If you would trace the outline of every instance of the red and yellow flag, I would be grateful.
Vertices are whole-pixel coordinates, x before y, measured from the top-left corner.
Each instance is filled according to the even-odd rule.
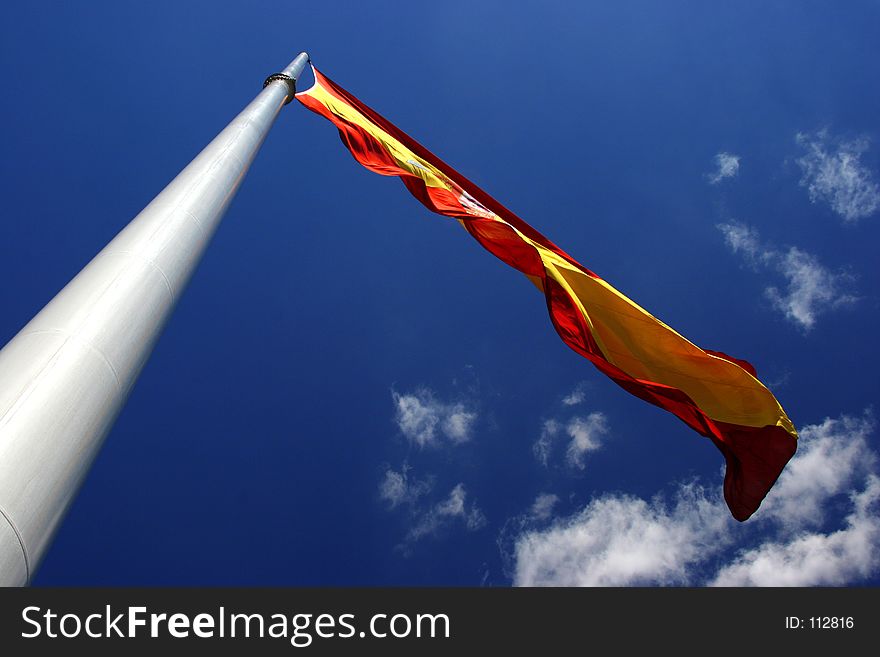
[[[742,522],[755,512],[797,447],[797,431],[774,396],[756,377],[755,369],[747,362],[698,347],[604,281],[447,164],[314,68],[315,85],[295,95],[302,104],[335,124],[344,143],[359,163],[378,174],[400,177],[411,193],[431,211],[456,219],[486,250],[522,273],[544,293],[552,324],[563,341],[627,391],[674,414],[696,431],[712,440],[727,460],[723,494],[734,517]]]

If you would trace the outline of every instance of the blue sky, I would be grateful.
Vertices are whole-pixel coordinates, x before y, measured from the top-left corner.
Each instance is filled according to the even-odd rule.
[[[319,68],[453,165],[612,284],[693,341],[752,361],[802,432],[801,449],[757,515],[744,525],[732,520],[720,499],[722,457],[713,446],[671,416],[628,395],[561,344],[546,315],[543,300],[528,282],[483,251],[454,222],[429,213],[396,181],[371,174],[352,161],[328,123],[293,103],[283,110],[34,580],[37,585],[144,585],[879,584],[877,335],[880,330],[876,252],[880,229],[879,8],[876,3],[554,2],[339,3],[158,1],[19,4],[6,8],[0,43],[6,102],[2,104],[3,238],[0,242],[0,340],[7,341],[257,93],[263,79],[307,48]]]

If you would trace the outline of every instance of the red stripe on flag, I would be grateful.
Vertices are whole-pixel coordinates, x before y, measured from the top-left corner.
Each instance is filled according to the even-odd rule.
[[[464,211],[456,195],[447,190],[427,186],[422,178],[398,166],[382,144],[362,128],[335,115],[324,105],[306,94],[296,96],[303,104],[333,122],[337,127],[343,142],[358,162],[378,174],[399,176],[412,194],[429,209],[442,215],[465,219],[464,227],[485,249],[510,266],[527,275],[541,279],[550,318],[561,339],[573,350],[589,360],[602,372],[630,393],[675,415],[698,433],[711,439],[725,457],[727,467],[724,484],[724,496],[733,516],[742,522],[755,512],[797,447],[797,440],[780,426],[755,428],[720,422],[712,419],[682,390],[663,384],[634,378],[607,360],[595,340],[579,307],[563,287],[547,275],[543,262],[535,247],[522,240],[510,226],[514,227],[530,239],[554,252],[593,278],[599,278],[501,204],[403,132],[315,69],[316,80],[332,95],[355,108],[375,124],[444,174],[508,224],[491,219],[476,217]],[[746,361],[728,356],[722,352],[703,350],[733,363],[755,376],[755,368]]]
[[[402,143],[414,153],[440,170],[454,182],[469,192],[479,202],[519,230],[529,238],[559,255],[576,267],[592,277],[598,278],[594,273],[587,269],[546,237],[452,167],[371,108],[367,106],[313,67],[316,80],[330,93],[359,111],[376,125]],[[316,110],[339,127],[341,119],[325,112]],[[313,104],[304,102],[308,95],[301,95],[297,98],[313,110]],[[358,160],[357,153],[353,153]]]

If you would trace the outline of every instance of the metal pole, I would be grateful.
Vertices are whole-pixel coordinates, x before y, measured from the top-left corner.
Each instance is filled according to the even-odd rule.
[[[282,106],[292,99],[295,82],[309,58],[302,52],[282,73],[268,77],[261,93],[126,227],[0,351],[0,585],[19,586],[29,583],[102,443],[113,424],[174,307]]]

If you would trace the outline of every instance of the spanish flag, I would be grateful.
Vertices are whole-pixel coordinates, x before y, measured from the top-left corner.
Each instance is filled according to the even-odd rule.
[[[625,390],[676,415],[694,430],[712,440],[727,460],[723,494],[733,516],[741,522],[752,516],[797,448],[797,431],[772,393],[758,380],[751,364],[719,352],[700,348],[635,303],[383,117],[312,67],[316,83],[310,88],[295,95],[302,104],[331,121],[354,158],[365,167],[382,175],[400,177],[409,191],[430,210],[458,220],[462,227],[488,251],[527,277],[544,294],[551,321],[562,340]]]

